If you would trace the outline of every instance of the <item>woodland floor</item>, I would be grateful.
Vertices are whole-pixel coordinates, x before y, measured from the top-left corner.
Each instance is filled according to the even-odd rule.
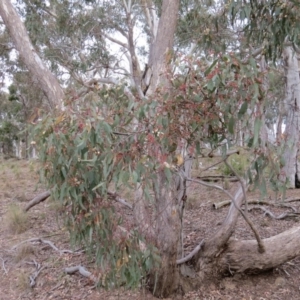
[[[130,291],[119,290],[109,291],[95,289],[92,282],[78,273],[70,276],[63,271],[65,267],[81,265],[90,271],[96,273],[93,263],[83,254],[61,254],[45,243],[29,242],[21,244],[14,250],[12,248],[21,242],[33,238],[40,238],[50,241],[59,249],[70,249],[68,232],[64,229],[59,217],[60,208],[53,200],[48,199],[29,210],[27,214],[27,220],[18,212],[18,207],[24,208],[26,203],[44,190],[38,183],[38,177],[37,173],[38,165],[34,162],[11,159],[9,160],[0,160],[0,217],[1,221],[0,234],[0,300],[35,299],[68,299],[72,300],[91,299],[104,299],[108,300],[127,299],[155,299],[150,293],[144,290]],[[215,300],[219,299],[264,300],[287,300],[300,299],[300,257],[271,271],[257,275],[237,275],[225,277],[208,282],[204,282],[199,290],[189,293],[182,297],[178,295],[175,299],[184,299]],[[228,199],[218,191],[193,184],[190,187],[190,193],[187,203],[185,230],[186,253],[204,238],[208,237],[218,229],[227,212],[228,205],[215,211],[211,205]],[[253,210],[249,214],[259,230],[262,237],[269,237],[299,224],[299,217],[294,217],[281,220],[272,219],[260,210]],[[242,239],[253,239],[253,234],[240,217],[233,238]],[[34,263],[38,263],[41,270],[37,278],[35,287],[30,288],[29,277],[37,270]],[[291,208],[282,208],[264,205],[269,210],[277,216],[286,211],[291,212]],[[287,198],[300,198],[300,190],[289,190],[286,194]],[[300,200],[289,203],[294,209],[300,212]],[[261,198],[257,192],[249,192],[248,200]],[[275,194],[271,190],[266,200],[275,202]],[[238,183],[231,183],[229,187],[230,191],[234,191]]]

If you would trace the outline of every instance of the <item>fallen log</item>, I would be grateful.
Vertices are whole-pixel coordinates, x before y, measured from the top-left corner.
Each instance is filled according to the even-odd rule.
[[[251,273],[255,273],[269,270],[282,264],[300,255],[300,227],[296,227],[269,238],[263,239],[265,249],[265,253],[259,253],[257,247],[257,240],[234,240],[232,239],[228,241],[226,249],[221,253],[217,264],[220,271],[232,273],[240,273],[244,272]]]

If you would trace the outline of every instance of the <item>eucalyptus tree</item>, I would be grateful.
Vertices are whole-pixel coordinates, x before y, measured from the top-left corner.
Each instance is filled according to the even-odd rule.
[[[261,134],[263,107],[267,92],[263,87],[265,75],[257,65],[256,56],[263,54],[266,59],[281,54],[287,33],[293,38],[295,26],[288,21],[292,6],[267,1],[262,5],[275,21],[261,28],[257,28],[256,10],[262,8],[255,1],[245,4],[243,0],[234,2],[165,0],[115,1],[88,0],[84,1],[38,1],[24,0],[18,8],[24,24],[9,0],[1,0],[0,14],[22,60],[45,94],[53,109],[37,126],[37,133],[40,140],[40,158],[44,165],[43,172],[54,198],[66,205],[66,221],[73,240],[83,242],[95,256],[101,267],[101,284],[108,286],[122,285],[135,286],[144,279],[157,296],[168,296],[182,286],[184,290],[191,286],[186,270],[190,268],[198,284],[203,277],[228,270],[238,272],[269,269],[300,254],[298,237],[300,228],[295,228],[274,237],[261,240],[254,225],[241,208],[249,180],[259,186],[264,186],[262,173],[270,159]],[[236,123],[248,129],[246,140],[253,159],[235,195],[224,192],[233,200],[227,216],[219,230],[187,255],[183,252],[182,229],[185,203],[188,191],[187,182],[194,181],[189,172],[194,157],[207,154],[202,148],[202,142],[210,143],[210,157],[219,149],[226,163],[236,132]],[[256,241],[234,241],[230,239],[240,213],[256,235]],[[120,195],[126,189],[132,191],[132,203],[125,202]],[[251,38],[257,33],[268,42],[261,47],[262,41]],[[134,222],[124,213],[125,209],[133,209]],[[198,180],[200,184],[221,188]],[[115,200],[125,206],[120,209]],[[286,32],[281,32],[283,22],[285,26]],[[185,265],[193,258],[191,267]],[[273,36],[279,36],[280,40],[272,40]]]

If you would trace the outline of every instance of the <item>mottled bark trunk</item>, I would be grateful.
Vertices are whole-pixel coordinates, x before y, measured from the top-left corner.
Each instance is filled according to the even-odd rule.
[[[155,219],[155,231],[156,243],[160,253],[162,261],[160,269],[151,274],[150,280],[155,295],[159,297],[165,297],[175,292],[178,284],[178,270],[176,262],[177,258],[177,249],[179,241],[180,223],[180,213],[177,202],[175,182],[169,182],[163,170],[157,174],[157,178],[154,180],[153,185],[155,196],[155,206],[156,210]]]
[[[25,27],[17,13],[9,0],[0,0],[0,14],[2,18],[4,23],[8,30],[15,46],[19,53],[22,60],[30,72],[38,81],[41,88],[44,92],[48,99],[52,107],[61,107],[64,94],[63,90],[60,85],[57,79],[49,70],[44,64],[36,52],[30,40],[27,32]]]
[[[283,182],[288,181],[288,188],[295,188],[295,179],[296,169],[297,155],[299,147],[300,116],[300,79],[299,74],[297,57],[292,47],[285,47],[283,54],[286,70],[286,96],[284,102],[285,109],[286,115],[286,122],[285,137],[286,143],[284,152],[283,157],[285,164],[281,171],[281,179]],[[300,174],[298,174],[298,178],[300,178]]]

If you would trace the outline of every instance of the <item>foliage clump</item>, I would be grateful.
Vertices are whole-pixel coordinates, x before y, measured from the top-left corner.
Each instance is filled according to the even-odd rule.
[[[101,266],[101,275],[103,286],[114,286],[125,284],[129,287],[136,286],[147,273],[159,266],[159,258],[156,250],[157,244],[155,240],[144,239],[144,235],[119,207],[114,200],[114,195],[123,189],[134,190],[141,186],[147,201],[154,201],[153,196],[154,183],[158,172],[164,171],[170,183],[174,169],[173,162],[176,151],[185,148],[189,157],[201,154],[203,143],[208,143],[212,150],[221,148],[225,156],[234,138],[236,124],[245,127],[250,125],[247,109],[253,109],[262,93],[260,87],[260,74],[255,63],[245,65],[237,58],[232,55],[219,56],[210,66],[200,60],[192,60],[181,56],[178,60],[179,70],[177,74],[166,74],[170,79],[170,87],[160,88],[155,93],[146,99],[139,99],[126,85],[109,88],[104,85],[100,88],[96,87],[84,96],[78,97],[74,91],[72,98],[66,100],[64,111],[44,118],[36,127],[38,137],[40,158],[43,164],[42,175],[51,189],[53,198],[60,202],[65,208],[66,223],[74,242],[83,243],[96,258],[96,262]],[[253,130],[248,132],[252,147],[258,147],[260,142],[259,135],[260,129],[259,114]],[[159,215],[153,204],[153,218]]]

